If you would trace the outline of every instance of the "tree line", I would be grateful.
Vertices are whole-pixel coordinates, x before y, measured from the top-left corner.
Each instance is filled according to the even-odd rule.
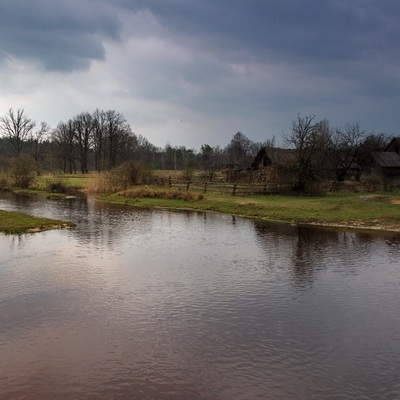
[[[238,131],[226,147],[202,145],[199,151],[183,146],[172,146],[168,143],[164,148],[156,147],[141,135],[135,134],[122,114],[114,110],[96,110],[92,113],[83,112],[64,122],[60,122],[55,129],[51,129],[44,121],[38,124],[27,115],[24,109],[10,110],[0,118],[0,151],[2,167],[6,167],[8,159],[28,153],[43,170],[61,170],[67,173],[87,173],[91,171],[108,171],[127,161],[137,161],[147,164],[155,169],[180,170],[188,168],[210,170],[217,168],[221,163],[231,161],[241,165],[249,164],[261,146],[271,142],[261,143],[255,143],[242,133]]]
[[[164,148],[154,146],[145,137],[135,134],[123,114],[113,110],[96,110],[92,113],[83,112],[58,125],[52,130],[45,121],[38,124],[31,119],[23,109],[9,109],[7,113],[0,118],[0,145],[1,167],[6,168],[10,159],[26,154],[33,158],[39,170],[55,170],[69,173],[97,171],[108,171],[128,161],[136,161],[146,164],[154,169],[181,170],[189,168],[202,170],[211,175],[225,162],[245,168],[251,165],[253,159],[262,147],[271,148],[276,146],[275,137],[264,142],[254,142],[241,132],[234,134],[230,142],[224,147],[203,144],[199,150],[167,144]],[[293,121],[290,133],[282,137],[282,147],[292,149],[295,155],[299,189],[310,181],[320,179],[322,171],[326,171],[323,165],[329,164],[337,180],[343,181],[354,164],[364,165],[371,162],[371,151],[383,151],[392,136],[383,133],[369,134],[360,128],[358,124],[347,124],[343,127],[331,127],[327,120],[316,121],[314,116],[299,116]]]

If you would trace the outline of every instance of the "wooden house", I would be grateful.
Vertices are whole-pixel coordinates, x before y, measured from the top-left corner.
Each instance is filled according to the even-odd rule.
[[[400,137],[394,137],[383,152],[373,152],[372,155],[374,162],[374,164],[370,172],[378,177],[383,180],[393,183],[400,183]]]
[[[257,177],[253,180],[264,182],[283,183],[289,183],[292,179],[293,173],[296,169],[296,158],[295,153],[292,149],[287,149],[267,147],[262,147],[254,159],[249,169],[255,173]]]

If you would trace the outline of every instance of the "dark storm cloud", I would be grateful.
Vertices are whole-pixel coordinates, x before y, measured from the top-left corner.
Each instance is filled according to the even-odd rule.
[[[305,59],[324,60],[346,60],[375,56],[397,50],[400,37],[400,30],[398,22],[400,15],[400,3],[396,0],[381,1],[369,0],[333,0],[329,1],[313,0],[271,0],[267,1],[253,0],[213,0],[194,1],[184,0],[120,0],[123,5],[134,9],[147,8],[161,19],[168,28],[179,35],[202,36],[207,40],[205,45],[222,50],[246,50],[254,57],[268,57],[275,56]]]
[[[120,26],[119,14],[124,8],[136,11],[147,10],[156,17],[171,35],[181,42],[189,40],[199,48],[214,52],[216,56],[239,60],[245,57],[250,61],[255,59],[282,62],[297,62],[302,69],[307,63],[311,69],[320,66],[334,73],[340,63],[361,60],[372,63],[381,58],[398,60],[400,56],[397,49],[400,38],[400,3],[396,0],[377,1],[373,0],[271,0],[267,1],[253,0],[204,0],[200,1],[182,0],[115,0],[111,2],[96,0],[55,1],[51,0],[3,0],[0,4],[0,42],[2,57],[6,54],[38,60],[49,69],[70,70],[87,66],[91,60],[105,59],[104,39],[118,39]]]
[[[399,127],[400,78],[398,45],[400,41],[400,2],[396,0],[72,0],[0,0],[0,81],[3,92],[0,102],[6,111],[10,104],[36,108],[55,121],[67,118],[66,107],[71,114],[87,109],[112,107],[122,111],[133,124],[143,117],[140,133],[161,144],[168,140],[179,143],[176,131],[187,135],[187,141],[200,143],[208,137],[216,144],[227,142],[232,134],[239,130],[260,141],[287,128],[298,113],[329,119],[333,126],[356,121],[370,130],[394,133]],[[55,85],[64,95],[55,101]]]
[[[37,61],[50,70],[68,71],[86,68],[93,59],[104,59],[105,53],[102,41],[106,38],[117,39],[120,25],[119,20],[109,8],[100,2],[84,0],[61,1],[43,0],[33,0],[28,2],[24,0],[3,0],[0,4],[0,57],[15,57]]]

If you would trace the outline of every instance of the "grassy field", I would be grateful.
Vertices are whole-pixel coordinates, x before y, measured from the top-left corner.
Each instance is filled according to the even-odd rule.
[[[296,224],[318,225],[356,229],[364,229],[393,231],[400,232],[400,191],[377,193],[329,193],[325,196],[319,197],[310,197],[279,195],[254,196],[233,196],[229,194],[196,191],[155,186],[134,186],[128,190],[108,195],[99,195],[108,191],[96,190],[96,185],[100,187],[104,182],[104,176],[96,173],[85,175],[58,175],[40,176],[33,190],[26,190],[21,193],[32,195],[41,195],[46,197],[65,196],[75,192],[83,191],[97,197],[102,201],[124,204],[144,208],[156,208],[176,210],[191,210],[205,212],[217,212],[250,218]],[[6,229],[10,230],[13,222],[8,222]],[[38,221],[35,227],[47,226]],[[1,218],[0,230],[6,231],[1,226],[4,218]],[[167,171],[164,176],[170,176],[172,171]],[[16,220],[17,230],[20,222]]]
[[[230,195],[212,194],[207,194],[200,197],[195,196],[185,199],[175,198],[167,195],[168,190],[163,189],[166,195],[155,196],[150,194],[162,189],[150,190],[144,197],[142,189],[136,189],[138,195],[132,190],[108,196],[102,196],[100,200],[147,208],[156,208],[182,210],[192,210],[208,212],[219,212],[244,217],[295,224],[303,224],[377,230],[400,231],[400,192],[395,192],[374,194],[366,193],[330,193],[322,197],[299,197],[278,195],[239,197]]]
[[[53,229],[58,229],[72,227],[75,225],[73,223],[62,221],[43,218],[34,217],[23,213],[15,212],[8,212],[0,209],[0,232],[11,234],[20,233],[35,232]]]

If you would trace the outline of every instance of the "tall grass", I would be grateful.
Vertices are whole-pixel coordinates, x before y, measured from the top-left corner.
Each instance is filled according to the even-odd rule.
[[[193,194],[192,192],[173,189],[167,189],[155,190],[147,188],[141,188],[131,189],[124,191],[120,192],[119,195],[130,198],[153,198],[162,199],[181,200],[188,201],[197,200],[201,200],[204,198],[202,194]]]
[[[5,172],[4,171],[0,171],[0,190],[10,190],[10,189],[12,185],[10,176]]]
[[[104,172],[99,174],[88,183],[87,190],[89,194],[101,195],[114,193],[122,190],[126,190],[133,185],[144,184],[150,183],[152,181],[153,171],[144,164],[137,162],[126,162],[108,172]]]

